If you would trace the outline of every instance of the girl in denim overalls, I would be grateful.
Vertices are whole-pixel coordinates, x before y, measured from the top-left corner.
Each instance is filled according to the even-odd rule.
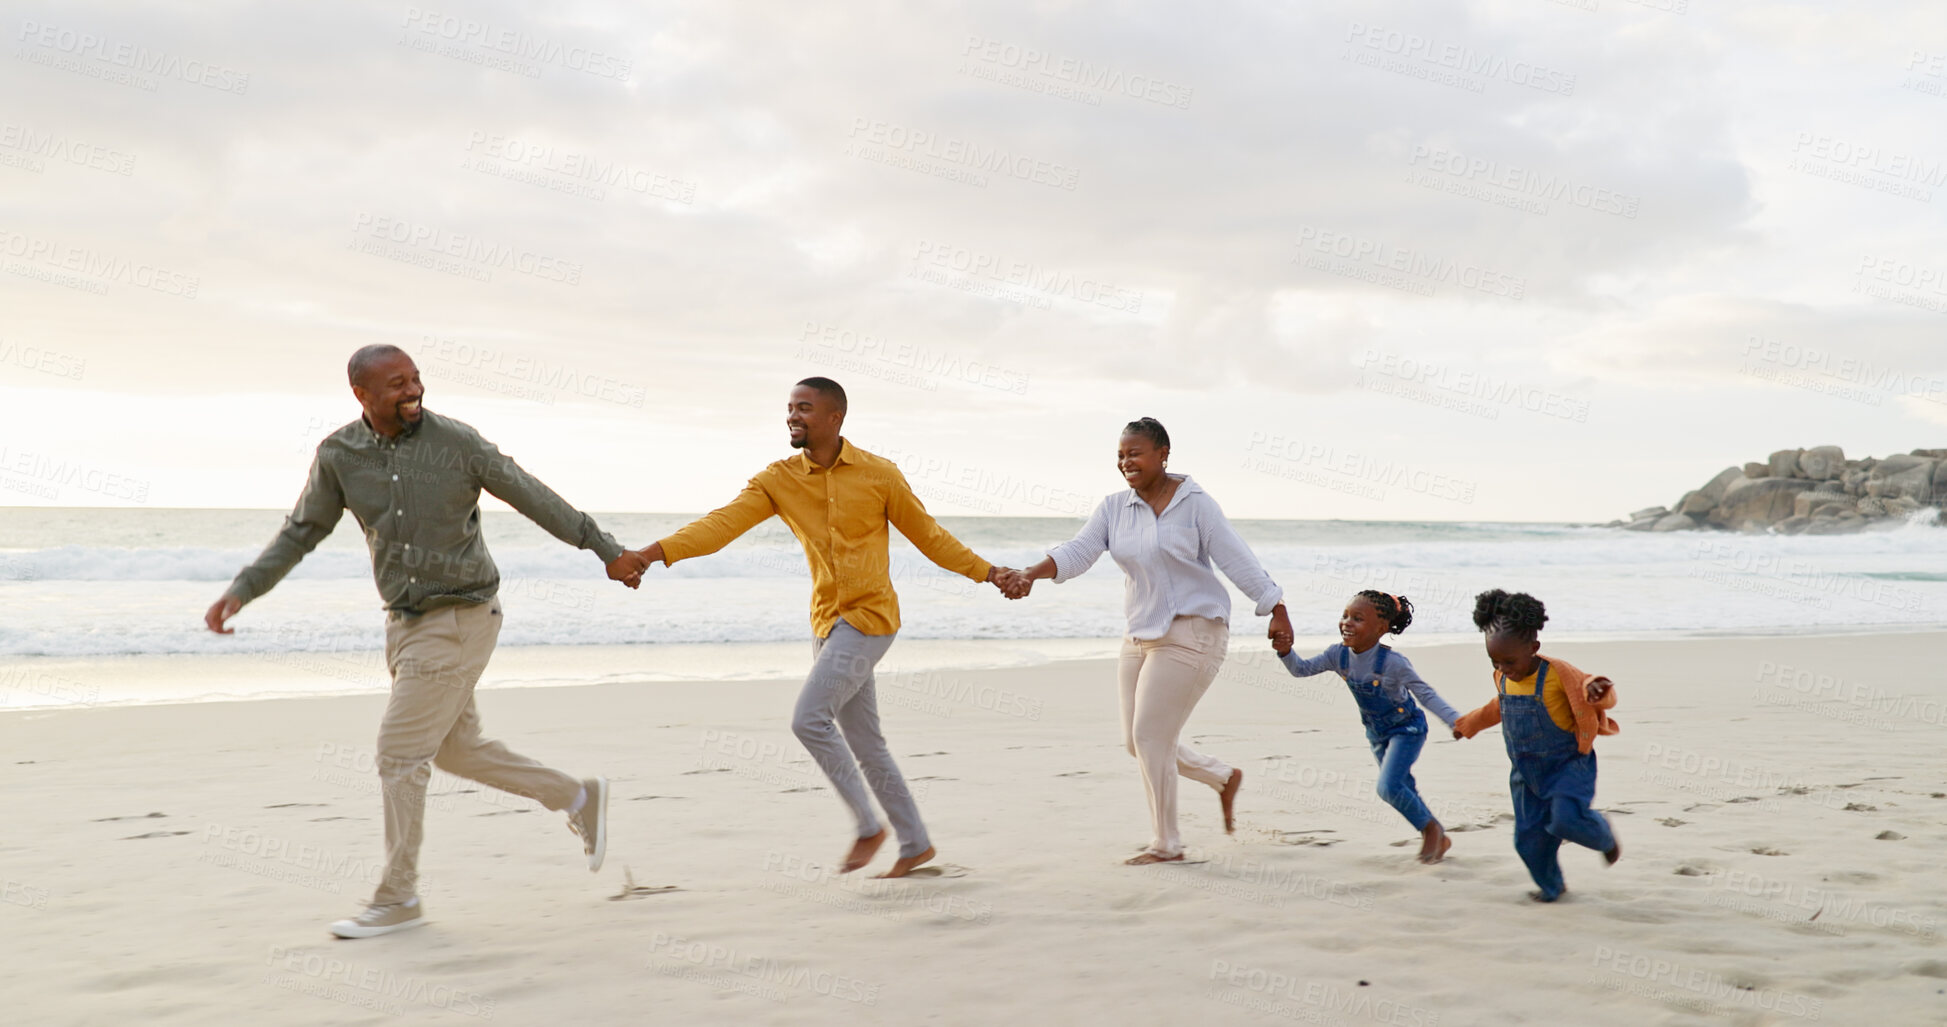
[[[1304,660],[1285,648],[1278,653],[1291,674],[1302,677],[1334,670],[1343,678],[1357,703],[1367,739],[1380,766],[1376,791],[1422,833],[1421,863],[1438,863],[1451,847],[1451,840],[1420,798],[1411,770],[1427,739],[1426,719],[1415,696],[1451,727],[1459,714],[1422,679],[1405,657],[1378,643],[1385,634],[1402,632],[1412,621],[1412,604],[1403,597],[1369,589],[1356,594],[1342,614],[1339,626],[1343,644],[1330,646],[1319,656]]]
[[[1565,662],[1539,656],[1538,632],[1547,618],[1542,602],[1524,593],[1510,594],[1497,589],[1478,595],[1473,620],[1486,635],[1486,649],[1496,672],[1496,700],[1462,717],[1454,732],[1456,738],[1470,737],[1497,722],[1501,724],[1512,767],[1510,783],[1515,819],[1513,844],[1540,890],[1529,893],[1538,902],[1554,902],[1566,889],[1557,854],[1562,841],[1571,841],[1602,853],[1611,865],[1620,857],[1620,847],[1606,818],[1590,808],[1595,792],[1598,765],[1592,746],[1595,736],[1618,730],[1604,712],[1615,704],[1613,685],[1606,677],[1590,677]]]

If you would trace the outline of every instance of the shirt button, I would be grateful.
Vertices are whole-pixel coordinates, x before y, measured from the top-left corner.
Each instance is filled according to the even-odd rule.
[[[406,550],[410,550],[411,547],[410,544],[404,544],[403,548]]]
[[[396,474],[391,475],[391,480],[395,481],[399,480],[399,476]]]
[[[403,516],[404,511],[402,509],[396,511],[397,515]]]
[[[416,583],[416,576],[411,576],[413,577],[409,577],[409,583]]]

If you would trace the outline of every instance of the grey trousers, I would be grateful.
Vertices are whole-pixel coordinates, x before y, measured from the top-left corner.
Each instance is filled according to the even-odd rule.
[[[880,831],[879,821],[865,790],[868,783],[884,809],[899,839],[899,857],[917,856],[931,845],[913,797],[881,735],[873,671],[893,643],[895,635],[867,636],[841,619],[826,638],[814,640],[814,664],[798,700],[792,723],[794,732],[854,814],[859,838],[868,837]]]

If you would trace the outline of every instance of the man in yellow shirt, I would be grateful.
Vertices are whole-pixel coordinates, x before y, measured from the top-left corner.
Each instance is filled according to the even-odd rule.
[[[826,377],[803,379],[790,393],[786,416],[791,445],[802,452],[766,466],[733,501],[640,551],[646,561],[670,563],[715,552],[775,514],[784,521],[803,546],[813,580],[811,620],[815,635],[813,667],[797,704],[792,728],[857,818],[858,837],[840,869],[847,873],[867,865],[886,838],[864,788],[869,782],[899,837],[899,858],[884,877],[901,877],[936,856],[913,798],[881,734],[872,672],[900,628],[898,601],[889,579],[888,526],[896,527],[921,553],[944,569],[996,585],[1007,595],[1025,591],[1017,571],[990,565],[937,524],[913,492],[895,463],[853,446],[839,434],[848,405],[843,387]]]

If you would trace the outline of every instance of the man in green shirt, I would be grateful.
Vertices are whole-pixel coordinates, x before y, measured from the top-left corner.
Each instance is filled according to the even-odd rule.
[[[647,564],[464,423],[422,409],[423,387],[414,361],[398,347],[372,344],[354,353],[347,372],[364,415],[321,441],[305,487],[280,532],[206,612],[206,626],[221,635],[242,606],[268,592],[333,529],[348,508],[363,530],[386,611],[386,659],[393,682],[377,745],[385,818],[387,871],[367,911],[329,927],[340,938],[370,937],[426,923],[416,890],[425,794],[432,766],[564,810],[574,831],[582,837],[591,872],[600,869],[605,852],[607,781],[599,777],[579,781],[483,737],[473,695],[500,632],[499,576],[480,531],[479,493],[490,492],[558,538],[603,559],[609,577],[635,589]]]

